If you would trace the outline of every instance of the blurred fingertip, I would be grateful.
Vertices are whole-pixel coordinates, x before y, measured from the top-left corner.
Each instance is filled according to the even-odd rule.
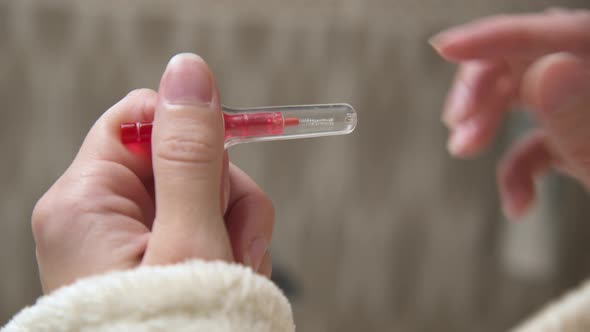
[[[442,117],[442,121],[450,128],[454,128],[461,122],[467,119],[474,109],[473,105],[474,103],[472,90],[468,87],[466,83],[459,79],[454,84],[445,105]]]
[[[459,155],[462,149],[462,145],[461,136],[455,131],[451,133],[449,138],[447,142],[447,149],[449,153],[453,156],[455,156]]]
[[[505,218],[509,221],[514,222],[519,222],[522,218],[522,213],[521,213],[517,210],[513,208],[508,205],[503,205],[502,208],[503,213]]]
[[[460,32],[456,29],[451,29],[453,30],[444,31],[430,38],[428,42],[439,55],[444,59],[450,62],[459,62],[463,60],[468,60],[461,56],[462,45],[460,41]]]
[[[513,221],[517,221],[522,220],[527,213],[529,211],[534,199],[534,193],[531,188],[519,187],[515,187],[511,188],[504,188],[502,195],[502,209],[507,219]]]
[[[449,118],[444,112],[443,114],[440,118],[441,123],[449,129],[453,129],[455,124]]]
[[[454,62],[460,60],[453,56],[452,46],[439,39],[434,39],[429,41],[429,44],[433,47],[437,54],[443,58],[445,60],[450,62]]]
[[[438,34],[428,39],[428,42],[435,51],[440,54],[442,49],[442,44],[443,42]]]
[[[513,206],[509,204],[507,205],[503,205],[502,209],[505,217],[508,220],[512,222],[520,222],[524,220],[526,218],[524,218],[527,214],[530,209],[530,206],[518,207]]]
[[[464,126],[455,129],[451,134],[448,140],[447,145],[447,149],[450,154],[454,157],[463,159],[467,159],[472,157],[476,155],[478,151],[473,141],[473,138],[476,132],[468,126]]]
[[[514,221],[518,220],[521,215],[520,211],[510,196],[506,193],[502,193],[501,195],[501,199],[502,203],[501,205],[503,213],[507,220]]]

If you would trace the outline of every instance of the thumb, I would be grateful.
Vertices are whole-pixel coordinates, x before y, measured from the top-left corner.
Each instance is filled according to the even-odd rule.
[[[182,54],[174,57],[169,63],[160,83],[158,106],[155,113],[152,146],[156,207],[156,216],[145,258],[147,264],[172,263],[193,258],[231,260],[231,249],[220,206],[222,169],[224,152],[224,130],[221,110],[213,77],[204,61],[198,56],[191,54]]]
[[[524,78],[523,85],[523,101],[534,110],[534,114],[544,131],[550,148],[564,163],[563,167],[576,178],[590,186],[590,62],[571,54],[560,53],[544,57],[531,66]]]

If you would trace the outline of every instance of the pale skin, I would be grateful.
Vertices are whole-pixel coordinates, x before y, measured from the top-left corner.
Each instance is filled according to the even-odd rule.
[[[214,79],[204,62],[194,54],[174,57],[164,74],[158,92],[147,90],[134,91],[106,112],[91,129],[72,165],[38,202],[33,213],[32,222],[42,283],[46,293],[82,277],[146,265],[165,265],[193,259],[236,261],[248,264],[261,274],[270,275],[271,262],[268,250],[274,223],[274,210],[270,200],[247,175],[229,163],[223,148],[223,131],[218,95]],[[539,127],[514,144],[498,166],[498,182],[505,212],[511,218],[521,217],[534,201],[534,178],[550,168],[562,171],[590,187],[590,12],[553,10],[544,13],[486,18],[442,32],[430,41],[444,58],[460,66],[443,113],[443,120],[450,129],[449,151],[457,157],[471,157],[482,151],[494,137],[504,115],[513,103],[521,103],[529,108]],[[119,125],[124,122],[149,121],[155,121],[151,150],[139,147],[130,148],[120,144]]]
[[[538,124],[537,128],[524,136],[512,146],[498,166],[497,178],[505,213],[509,218],[516,219],[523,216],[533,203],[535,194],[534,179],[549,169],[554,169],[573,177],[584,184],[590,187],[590,11],[553,9],[537,14],[489,17],[444,31],[431,39],[431,43],[442,57],[459,65],[455,81],[450,91],[443,113],[443,122],[451,129],[448,147],[451,154],[458,157],[471,157],[482,151],[495,136],[505,114],[513,103],[519,103],[529,110]]]
[[[244,262],[263,275],[271,276],[271,261],[268,249],[274,223],[274,212],[272,202],[248,176],[229,162],[223,147],[223,128],[219,99],[214,80],[204,61],[195,55],[187,54],[173,57],[164,74],[158,92],[145,89],[132,92],[106,112],[91,129],[73,163],[38,202],[33,212],[32,223],[42,284],[46,293],[86,276],[146,265],[165,265],[195,259]],[[124,146],[120,140],[119,127],[122,122],[151,121],[155,122],[152,146]]]

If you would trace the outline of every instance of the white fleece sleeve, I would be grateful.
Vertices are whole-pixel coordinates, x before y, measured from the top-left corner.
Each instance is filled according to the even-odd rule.
[[[521,326],[513,330],[513,332],[585,332],[590,331],[590,281],[578,289],[565,296],[564,298],[550,305],[538,314]]]
[[[280,290],[270,280],[256,274],[250,269],[239,265],[220,262],[191,261],[183,264],[159,267],[142,267],[134,270],[115,272],[80,280],[39,299],[35,305],[24,309],[11,320],[1,331],[5,332],[44,331],[192,331],[241,331],[274,332],[295,331],[290,305]]]

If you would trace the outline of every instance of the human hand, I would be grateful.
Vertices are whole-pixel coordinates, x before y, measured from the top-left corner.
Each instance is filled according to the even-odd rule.
[[[552,168],[577,179],[588,187],[590,183],[590,11],[570,11],[553,9],[539,14],[500,16],[486,18],[442,32],[431,39],[431,44],[446,59],[459,65],[457,76],[448,97],[443,113],[443,120],[451,130],[448,145],[450,153],[459,157],[470,157],[484,149],[494,137],[506,112],[513,103],[519,102],[529,109],[538,123],[538,128],[534,129],[514,145],[499,164],[497,176],[505,214],[511,218],[522,217],[534,200],[534,178]]]
[[[159,93],[146,89],[134,91],[102,115],[89,132],[73,163],[38,202],[31,217],[42,284],[46,293],[86,276],[145,265],[165,265],[192,259],[237,261],[244,262],[262,274],[270,276],[271,264],[268,248],[274,223],[273,204],[247,175],[229,163],[224,147],[224,131],[218,92],[212,75],[203,60],[194,55],[184,54],[175,57],[170,61],[160,83]],[[154,120],[152,145],[125,146],[120,142],[120,123]]]

